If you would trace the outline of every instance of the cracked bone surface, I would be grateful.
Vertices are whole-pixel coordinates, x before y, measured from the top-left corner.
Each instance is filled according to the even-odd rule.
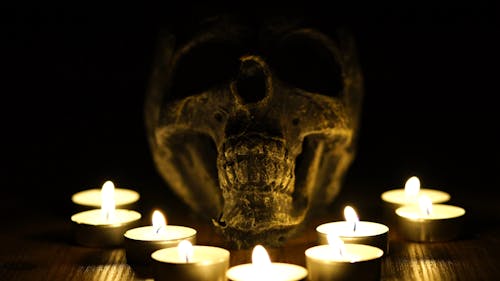
[[[168,186],[193,210],[213,220],[214,226],[237,248],[248,248],[258,244],[278,246],[295,234],[314,209],[333,202],[342,185],[344,175],[354,158],[363,91],[361,73],[356,59],[353,41],[346,32],[330,33],[274,20],[264,20],[259,24],[240,22],[237,17],[221,16],[204,23],[204,28],[180,41],[174,33],[163,33],[147,97],[145,110],[148,138],[155,165]]]

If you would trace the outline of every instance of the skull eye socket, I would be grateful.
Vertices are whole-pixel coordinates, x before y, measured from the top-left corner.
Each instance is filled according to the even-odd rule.
[[[295,87],[303,89],[307,91],[335,97],[339,96],[343,88],[342,71],[341,66],[334,54],[325,44],[322,40],[315,38],[304,33],[299,33],[286,36],[271,54],[269,60],[277,76],[283,81]]]
[[[181,56],[174,69],[172,77],[172,81],[171,93],[168,98],[168,101],[175,100],[179,100],[191,95],[198,94],[211,88],[226,83],[235,77],[238,72],[239,66],[239,58],[240,50],[237,45],[223,42],[206,42],[193,48]]]

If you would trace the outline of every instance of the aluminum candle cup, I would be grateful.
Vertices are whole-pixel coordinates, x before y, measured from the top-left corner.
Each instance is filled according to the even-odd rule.
[[[442,204],[432,205],[432,211],[428,213],[422,212],[421,207],[414,205],[404,206],[397,209],[396,214],[398,218],[398,228],[401,235],[406,239],[418,242],[430,242],[447,241],[455,239],[460,235],[465,211],[463,208],[455,206]]]
[[[140,227],[128,230],[124,235],[125,239],[125,247],[127,260],[128,264],[146,265],[151,263],[151,254],[155,251],[164,248],[177,246],[181,241],[186,240],[192,244],[196,243],[196,230],[188,227],[181,226],[167,225],[165,217],[159,210],[154,210],[152,217],[152,225]]]
[[[349,280],[361,280],[365,281],[380,280],[381,272],[381,258],[384,252],[379,248],[367,245],[355,244],[345,244],[344,254],[340,255],[335,253],[336,249],[332,249],[331,245],[322,245],[311,247],[305,251],[306,259],[306,264],[309,274],[309,281],[336,280],[342,281]]]
[[[114,184],[110,181],[106,181],[101,189],[90,189],[81,191],[73,194],[71,199],[77,208],[78,211],[82,211],[94,209],[101,207],[102,196],[102,190],[106,187],[110,188],[110,196],[112,196],[115,203],[115,208],[126,209],[137,209],[137,204],[140,198],[140,194],[134,190],[122,188],[115,188]]]
[[[351,222],[343,221],[337,221],[323,224],[318,226],[316,229],[318,237],[318,244],[323,245],[329,244],[327,237],[329,233],[335,234],[346,243],[353,244],[361,244],[374,246],[383,250],[385,255],[389,253],[389,247],[388,238],[389,228],[383,224],[365,221],[360,221],[356,222],[356,229],[354,230]]]
[[[406,182],[404,188],[390,190],[386,191],[381,194],[381,199],[383,203],[383,214],[390,224],[395,224],[396,220],[395,210],[400,207],[406,205],[418,205],[418,198],[421,196],[427,196],[434,204],[446,202],[450,200],[450,194],[440,190],[425,188],[420,188],[420,180],[416,177],[411,177]]]
[[[263,281],[294,281],[307,280],[308,270],[301,266],[287,263],[280,263],[274,262],[266,266],[260,266],[252,263],[237,265],[230,268],[227,272],[227,279],[233,281],[250,281],[254,280]]]
[[[174,247],[162,249],[153,252],[151,256],[153,260],[154,270],[154,280],[159,281],[198,281],[202,280],[207,281],[226,281],[226,272],[229,266],[230,252],[226,249],[210,246],[193,245],[192,248],[192,257],[188,258],[179,253],[179,247]]]
[[[101,189],[90,189],[88,190],[81,191],[72,195],[72,202],[81,210],[87,210],[101,207],[100,206],[100,196]],[[136,209],[140,197],[139,193],[133,190],[120,188],[115,188],[115,197],[116,207],[123,209]]]
[[[155,226],[144,226],[128,230],[124,235],[125,239],[125,246],[127,262],[137,264],[149,264],[152,262],[151,255],[154,251],[164,248],[175,247],[183,240],[187,240],[193,244],[196,244],[196,230],[191,228],[182,226],[165,225],[162,232],[158,233],[154,227]]]
[[[354,208],[350,206],[346,206],[344,209],[344,213],[345,221],[340,221],[322,224],[316,228],[318,236],[318,244],[329,244],[328,237],[335,237],[336,242],[340,238],[345,243],[370,245],[377,247],[383,250],[386,255],[389,250],[388,236],[389,228],[383,224],[365,221],[359,221],[359,218]]]
[[[255,280],[262,281],[293,281],[306,280],[308,274],[307,269],[302,266],[286,263],[271,262],[269,255],[262,245],[258,245],[254,247],[252,254],[252,263],[237,265],[232,267],[228,270],[226,275],[229,280],[234,281],[251,281]]]
[[[122,209],[113,210],[114,215],[110,216],[103,215],[103,211],[100,209],[95,209],[74,214],[71,218],[73,230],[76,242],[84,246],[95,247],[114,247],[123,244],[124,239],[123,234],[129,229],[138,226],[141,218],[141,214],[135,211]]]
[[[446,202],[450,200],[450,195],[443,191],[432,189],[420,189],[420,190],[417,196],[410,197],[406,197],[404,189],[395,189],[393,190],[389,190],[383,193],[382,193],[381,197],[387,209],[392,213],[398,208],[404,205],[412,205],[418,204],[418,196],[423,195],[428,196],[434,204]]]

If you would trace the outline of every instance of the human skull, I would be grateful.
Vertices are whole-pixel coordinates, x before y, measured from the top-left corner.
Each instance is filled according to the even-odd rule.
[[[363,90],[361,73],[355,57],[353,42],[345,32],[338,32],[330,36],[316,29],[277,22],[268,22],[255,25],[240,22],[231,18],[221,17],[205,23],[206,29],[184,41],[169,33],[163,33],[146,103],[146,122],[151,150],[157,169],[166,182],[194,211],[212,218],[215,225],[233,245],[240,249],[259,244],[279,246],[296,232],[312,211],[320,206],[331,203],[340,190],[345,173],[353,159]]]

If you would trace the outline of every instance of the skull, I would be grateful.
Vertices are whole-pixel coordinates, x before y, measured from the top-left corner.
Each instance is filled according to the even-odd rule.
[[[162,35],[146,102],[146,124],[151,151],[159,173],[173,190],[193,210],[210,218],[231,244],[238,248],[248,248],[258,243],[266,245],[279,246],[298,230],[314,210],[332,202],[340,190],[345,173],[353,159],[363,90],[361,75],[355,56],[353,42],[346,32],[339,31],[330,36],[316,29],[274,20],[258,24],[246,23],[230,17],[218,17],[204,23],[206,28],[188,39],[177,38],[172,32]]]

